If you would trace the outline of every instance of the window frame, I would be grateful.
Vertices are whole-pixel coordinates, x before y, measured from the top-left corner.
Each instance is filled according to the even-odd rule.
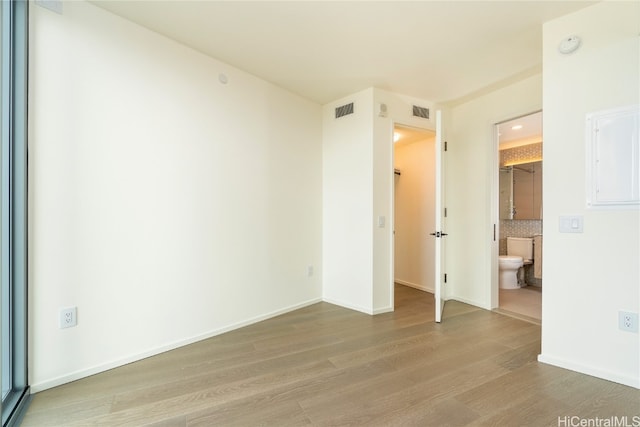
[[[0,330],[9,332],[0,341],[0,350],[9,355],[9,364],[3,364],[0,376],[10,375],[8,392],[1,402],[2,427],[17,425],[29,401],[30,391],[28,383],[27,342],[27,240],[27,158],[28,38],[28,18],[29,2],[25,0],[3,0],[0,5],[2,9],[0,78],[1,90],[0,129],[0,264],[1,306],[9,309],[0,318],[0,322],[9,321],[10,325],[3,325]]]

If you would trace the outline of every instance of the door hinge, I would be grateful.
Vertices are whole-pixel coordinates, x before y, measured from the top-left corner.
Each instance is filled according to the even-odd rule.
[[[444,151],[447,151],[448,149],[448,145],[447,141],[444,141]]]
[[[444,277],[444,283],[447,283],[447,275],[445,272]]]

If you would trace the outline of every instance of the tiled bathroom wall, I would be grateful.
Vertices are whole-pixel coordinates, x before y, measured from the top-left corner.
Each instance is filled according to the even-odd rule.
[[[542,142],[515,147],[500,151],[500,165],[503,166],[510,164],[524,163],[529,162],[538,161],[542,159]]]
[[[532,237],[536,234],[542,234],[542,220],[500,220],[500,255],[506,255],[506,237]]]

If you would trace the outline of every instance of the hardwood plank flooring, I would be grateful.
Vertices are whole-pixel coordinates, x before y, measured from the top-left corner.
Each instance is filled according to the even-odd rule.
[[[325,426],[348,425],[385,426],[558,426],[559,417],[603,418],[640,415],[640,391],[632,388],[536,362],[540,347],[540,325],[452,301],[446,303],[442,324],[433,322],[434,301],[432,295],[408,287],[395,285],[396,312],[370,316],[325,303],[321,303],[150,358],[35,394],[21,426],[145,426],[168,427],[219,426]]]
[[[540,324],[542,313],[542,288],[535,286],[526,286],[526,287],[515,289],[499,289],[499,310],[507,313],[511,313],[522,316],[523,318],[528,319],[535,323]]]

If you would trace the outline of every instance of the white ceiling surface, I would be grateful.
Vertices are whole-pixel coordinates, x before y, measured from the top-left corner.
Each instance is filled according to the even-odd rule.
[[[537,112],[532,114],[504,122],[498,125],[499,141],[501,148],[509,148],[521,145],[540,142],[542,141],[542,112]],[[513,126],[523,126],[518,129],[513,129]]]
[[[582,1],[286,1],[155,1],[103,1],[92,3],[224,62],[246,71],[318,103],[324,104],[370,87],[374,87],[436,102],[454,101],[517,76],[541,70],[542,23],[594,3]]]
[[[394,128],[394,141],[396,145],[407,145],[415,142],[427,140],[435,138],[435,133],[434,131],[417,128],[409,127],[396,124]]]

